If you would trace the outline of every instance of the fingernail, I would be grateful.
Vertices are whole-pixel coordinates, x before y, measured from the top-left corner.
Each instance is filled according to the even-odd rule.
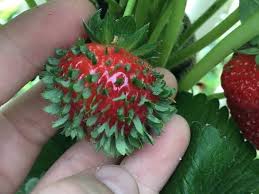
[[[116,194],[139,194],[138,187],[136,182],[134,178],[124,169],[119,166],[114,166],[110,165],[108,166],[104,166],[96,170],[96,178],[104,184],[113,192]]]

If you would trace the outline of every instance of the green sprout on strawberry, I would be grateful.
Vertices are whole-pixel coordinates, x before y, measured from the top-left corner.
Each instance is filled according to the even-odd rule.
[[[49,101],[50,105],[45,108],[45,111],[58,117],[58,119],[53,124],[53,128],[60,128],[65,136],[78,139],[87,138],[96,144],[97,150],[102,150],[108,155],[114,157],[131,154],[134,150],[139,149],[146,143],[155,143],[151,134],[161,135],[163,127],[168,120],[177,110],[174,106],[172,97],[175,93],[175,90],[168,87],[163,79],[163,75],[153,70],[150,64],[156,59],[156,50],[157,44],[144,44],[148,31],[148,24],[137,30],[133,17],[125,17],[115,20],[108,13],[102,20],[98,11],[88,22],[84,24],[89,39],[79,39],[72,48],[67,50],[57,49],[55,58],[49,58],[42,76],[42,81],[46,84],[46,89],[42,95],[45,99]]]

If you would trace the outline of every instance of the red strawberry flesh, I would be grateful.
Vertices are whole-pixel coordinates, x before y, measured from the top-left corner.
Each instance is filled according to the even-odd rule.
[[[90,51],[95,54],[97,60],[97,64],[93,64],[91,60],[82,54],[76,55],[70,52],[61,60],[60,65],[62,69],[61,77],[67,75],[69,67],[70,68],[81,70],[80,71],[79,79],[83,79],[90,74],[97,74],[99,78],[96,83],[85,83],[85,88],[91,88],[91,97],[85,101],[81,100],[71,104],[72,107],[70,113],[72,118],[75,112],[79,112],[85,102],[86,106],[86,109],[90,109],[90,105],[96,97],[96,104],[99,104],[94,114],[97,114],[108,108],[107,112],[98,118],[98,123],[105,123],[109,118],[109,124],[111,128],[116,122],[120,120],[117,115],[117,110],[123,107],[124,115],[128,115],[130,110],[134,110],[135,114],[137,114],[142,122],[145,123],[147,111],[146,106],[138,106],[142,96],[150,100],[155,101],[156,98],[150,90],[140,89],[131,81],[136,77],[137,79],[142,81],[146,84],[150,84],[155,80],[151,73],[145,73],[145,71],[149,71],[150,68],[148,64],[123,49],[118,49],[112,46],[104,46],[99,44],[91,43],[86,45]],[[113,101],[117,98],[124,94],[125,94],[129,103],[125,104],[125,101]],[[125,134],[129,133],[132,127],[132,124],[124,127]],[[118,122],[118,127],[121,128],[125,122]],[[73,92],[73,98],[76,98],[77,93]],[[102,86],[101,91],[97,92],[99,86]],[[66,94],[66,89],[64,89],[64,90]]]
[[[259,110],[259,72],[258,67],[255,61],[255,56],[242,54],[238,54],[224,67],[224,71],[222,77],[222,85],[225,91],[225,94],[228,99],[232,101],[232,103],[236,104],[244,109],[250,109]]]
[[[259,68],[256,63],[255,56],[251,55],[243,54],[238,53],[233,56],[229,63],[225,65],[224,70],[222,76],[222,85],[232,115],[234,119],[237,123],[243,133],[245,138],[255,145],[258,150],[259,148]]]

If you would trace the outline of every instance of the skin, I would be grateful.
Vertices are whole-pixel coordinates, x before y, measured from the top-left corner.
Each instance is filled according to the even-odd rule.
[[[18,17],[0,30],[0,59],[1,63],[0,70],[0,105],[4,105],[0,110],[0,183],[1,193],[10,194],[15,192],[23,181],[44,144],[51,138],[56,131],[51,128],[52,117],[41,110],[46,104],[39,95],[43,88],[40,82],[28,92],[6,103],[24,84],[33,78],[40,72],[47,57],[53,54],[54,48],[67,47],[73,43],[82,32],[82,19],[87,19],[95,10],[87,0],[76,0],[72,1],[60,0],[54,0],[49,3],[25,13]],[[157,138],[155,146],[147,145],[141,150],[128,157],[118,160],[107,158],[101,153],[96,153],[92,145],[85,141],[79,142],[69,149],[47,172],[33,192],[35,194],[69,193],[74,194],[94,194],[98,193],[109,194],[123,194],[127,193],[136,194],[158,194],[177,166],[189,143],[190,131],[187,123],[181,116],[175,115],[165,127],[163,134]],[[169,86],[177,87],[175,77],[164,69],[160,69],[165,75]]]

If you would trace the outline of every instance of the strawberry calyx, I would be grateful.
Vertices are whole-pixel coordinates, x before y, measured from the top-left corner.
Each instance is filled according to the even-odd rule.
[[[238,50],[235,52],[238,53],[246,55],[250,55],[255,56],[255,61],[257,65],[258,68],[259,66],[259,42],[258,44],[257,39],[256,39],[252,41],[251,41],[242,47]]]
[[[128,17],[117,20],[112,19],[108,14],[103,20],[97,12],[89,22],[84,24],[90,38],[90,40],[80,39],[69,49],[56,49],[56,57],[50,57],[45,66],[45,71],[41,74],[41,78],[46,87],[45,91],[42,94],[43,98],[49,101],[50,105],[45,108],[44,111],[59,118],[53,123],[53,128],[57,128],[62,130],[62,134],[73,139],[81,139],[85,137],[95,143],[97,150],[101,150],[109,156],[115,157],[127,155],[131,154],[134,150],[139,149],[146,143],[155,143],[151,134],[161,135],[163,126],[176,111],[172,98],[175,90],[168,87],[161,74],[153,70],[146,61],[153,61],[153,56],[155,45],[143,45],[143,39],[147,30],[147,25],[138,30],[122,29],[130,25],[134,26],[132,17]],[[121,26],[116,27],[119,22]]]
[[[147,40],[149,31],[149,24],[147,24],[142,27],[137,29],[135,20],[133,16],[125,16],[118,19],[115,19],[107,12],[104,18],[101,18],[101,10],[98,10],[92,17],[88,22],[84,22],[84,26],[85,30],[88,35],[91,42],[100,43],[100,44],[111,45],[120,48],[124,49],[136,56],[146,60],[151,64],[155,65],[158,58],[159,53],[157,53],[157,48],[161,42],[151,43],[144,43],[148,41]]]

